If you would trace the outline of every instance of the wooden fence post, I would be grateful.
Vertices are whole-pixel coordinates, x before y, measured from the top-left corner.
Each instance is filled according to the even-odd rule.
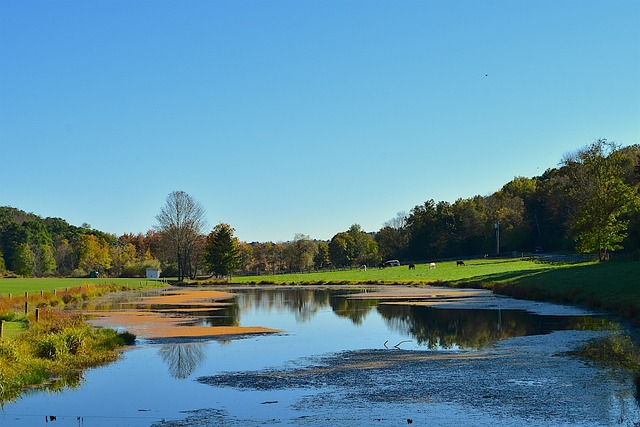
[[[28,301],[25,301],[25,303],[24,314],[28,314]]]
[[[0,339],[4,338],[3,337],[4,331],[4,322],[5,322],[4,320],[0,320]]]
[[[35,311],[35,319],[37,323],[39,320],[39,308],[36,308]]]

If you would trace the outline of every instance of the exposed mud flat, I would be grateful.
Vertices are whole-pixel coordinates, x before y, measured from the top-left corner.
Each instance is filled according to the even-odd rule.
[[[469,352],[378,350],[351,351],[294,361],[286,367],[254,372],[238,372],[198,378],[199,382],[217,387],[265,391],[282,390],[301,391],[300,398],[288,408],[299,415],[284,419],[245,419],[212,409],[190,413],[185,419],[160,423],[155,426],[259,425],[288,424],[316,426],[327,425],[407,425],[410,419],[412,425],[449,425],[460,422],[473,425],[510,426],[517,425],[578,426],[639,425],[640,414],[632,392],[632,382],[627,373],[599,369],[563,353],[605,332],[561,331],[547,335],[513,338],[481,351]]]
[[[112,311],[108,312],[92,312],[91,314],[96,317],[88,321],[93,325],[107,327],[121,327],[139,337],[151,339],[166,338],[198,338],[228,336],[236,336],[248,334],[260,334],[277,333],[281,331],[258,326],[198,326],[189,324],[197,321],[198,317],[170,317],[166,314],[134,311],[130,312],[120,311]]]
[[[132,306],[127,310],[97,311],[84,311],[92,317],[88,321],[95,326],[123,328],[139,337],[150,339],[169,338],[197,338],[231,336],[239,336],[247,334],[262,334],[277,333],[281,331],[259,326],[198,326],[196,323],[203,318],[205,314],[221,310],[230,304],[223,302],[235,296],[231,293],[215,290],[204,290],[182,289],[173,288],[166,291],[161,295],[156,295],[142,298],[138,301],[121,303],[125,306]]]

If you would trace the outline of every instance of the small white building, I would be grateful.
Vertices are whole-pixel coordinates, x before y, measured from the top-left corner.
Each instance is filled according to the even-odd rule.
[[[146,271],[146,278],[154,278],[156,279],[160,277],[160,269],[154,268],[147,268]]]

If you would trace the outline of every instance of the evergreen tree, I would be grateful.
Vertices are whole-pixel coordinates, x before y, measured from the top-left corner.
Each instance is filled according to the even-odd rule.
[[[204,265],[214,275],[220,277],[230,277],[231,273],[239,268],[241,260],[241,256],[238,239],[233,236],[234,229],[228,224],[220,223],[214,227],[213,231],[207,236],[204,248]]]

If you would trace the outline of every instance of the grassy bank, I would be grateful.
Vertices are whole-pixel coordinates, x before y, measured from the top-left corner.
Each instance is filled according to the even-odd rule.
[[[80,383],[83,369],[113,361],[118,357],[117,349],[135,338],[128,334],[119,334],[109,329],[96,329],[83,322],[82,316],[62,309],[70,305],[84,302],[111,292],[130,290],[148,286],[165,286],[160,282],[131,285],[112,283],[99,285],[84,283],[72,287],[68,279],[39,279],[2,279],[10,281],[12,297],[7,294],[0,297],[0,318],[3,322],[3,333],[0,342],[0,406],[4,402],[14,399],[28,387],[39,386],[53,391],[61,387],[74,387]],[[33,292],[25,298],[26,289],[34,289],[35,285],[44,292]],[[37,307],[39,315],[37,321],[35,313]],[[26,314],[24,302],[28,302]]]
[[[113,361],[118,357],[117,348],[123,346],[128,336],[121,334],[109,329],[94,329],[85,323],[80,315],[45,310],[37,323],[31,321],[28,328],[13,339],[3,338],[0,342],[0,405],[17,397],[28,387],[39,386],[51,390],[56,390],[62,387],[73,387],[81,383],[83,369]]]
[[[590,263],[572,265],[568,268],[554,269],[539,272],[530,275],[511,278],[507,280],[500,276],[490,278],[482,285],[499,293],[524,299],[551,301],[560,303],[586,306],[593,309],[611,311],[640,325],[640,261],[624,262]]]

